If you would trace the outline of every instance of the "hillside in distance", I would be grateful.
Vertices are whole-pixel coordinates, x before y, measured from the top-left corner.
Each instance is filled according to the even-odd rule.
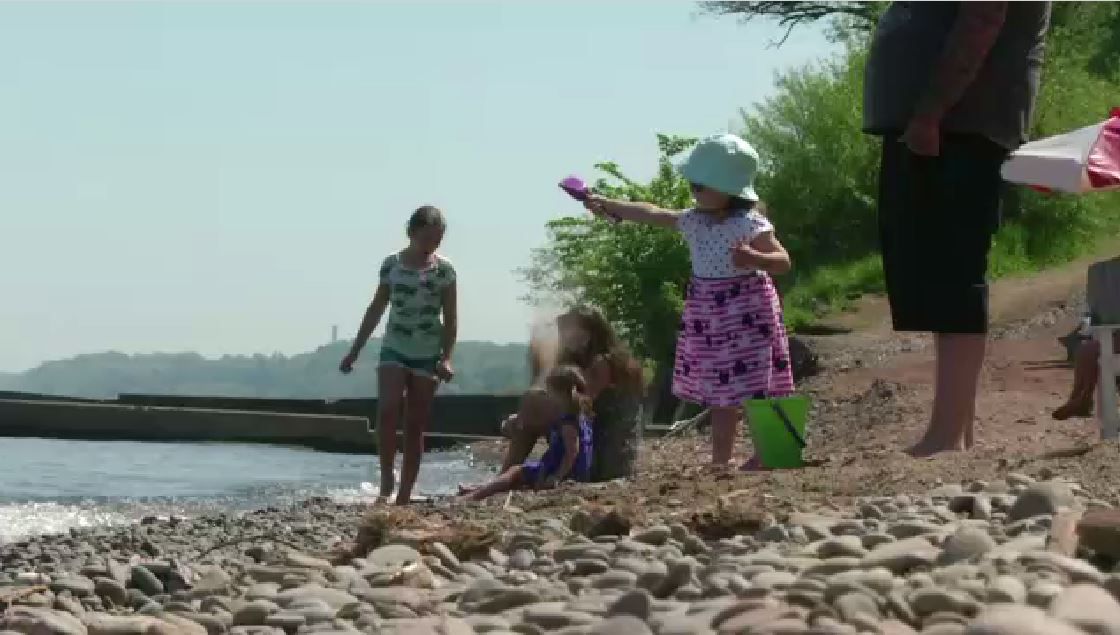
[[[340,374],[338,367],[350,344],[342,340],[298,355],[225,355],[219,358],[206,358],[196,353],[160,353],[131,355],[115,352],[80,355],[69,359],[46,362],[25,372],[0,375],[0,389],[87,398],[111,399],[122,393],[273,398],[300,398],[331,399],[373,397],[377,395],[377,361],[381,340],[372,339],[350,375]],[[528,384],[527,346],[523,344],[498,344],[480,341],[462,341],[457,344],[453,360],[456,376],[450,384],[441,386],[440,391],[446,394],[508,394],[522,391]]]

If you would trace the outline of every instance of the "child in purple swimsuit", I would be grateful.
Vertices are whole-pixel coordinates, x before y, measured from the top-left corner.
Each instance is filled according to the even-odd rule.
[[[545,489],[555,487],[560,481],[569,480],[586,482],[590,479],[592,450],[592,414],[584,380],[578,368],[565,364],[554,369],[545,378],[543,390],[557,409],[557,416],[548,433],[548,448],[539,461],[529,460],[508,469],[491,482],[476,488],[460,487],[460,495],[467,500],[482,500],[494,494],[516,489]]]

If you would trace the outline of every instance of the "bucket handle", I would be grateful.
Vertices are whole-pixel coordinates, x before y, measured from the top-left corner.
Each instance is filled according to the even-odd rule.
[[[793,438],[799,447],[803,449],[806,447],[806,442],[800,433],[799,433],[778,401],[775,400],[770,402],[771,407],[780,419],[787,431]]]

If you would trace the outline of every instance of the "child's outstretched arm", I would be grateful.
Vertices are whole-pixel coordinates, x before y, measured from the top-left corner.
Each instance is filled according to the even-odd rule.
[[[351,348],[340,364],[340,370],[344,373],[350,372],[360,353],[379,323],[389,303],[390,291],[388,284],[383,282],[378,285],[374,296],[365,312],[358,331]]]
[[[601,217],[607,216],[629,221],[671,228],[675,228],[680,214],[674,211],[666,210],[651,204],[642,202],[632,202],[615,200],[596,195],[589,195],[584,203],[585,207],[595,215]]]

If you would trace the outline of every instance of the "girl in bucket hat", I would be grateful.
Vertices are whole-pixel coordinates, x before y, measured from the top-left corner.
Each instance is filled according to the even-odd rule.
[[[678,334],[672,391],[677,397],[712,408],[712,462],[720,466],[730,462],[745,399],[786,396],[793,392],[791,365],[779,297],[770,275],[789,272],[790,257],[775,235],[773,226],[763,213],[754,185],[759,159],[754,147],[736,135],[722,134],[701,141],[677,169],[690,183],[696,206],[684,211],[665,210],[647,203],[612,200],[590,194],[584,204],[594,215],[678,229],[690,248],[692,272]],[[758,467],[754,458],[745,467]]]

